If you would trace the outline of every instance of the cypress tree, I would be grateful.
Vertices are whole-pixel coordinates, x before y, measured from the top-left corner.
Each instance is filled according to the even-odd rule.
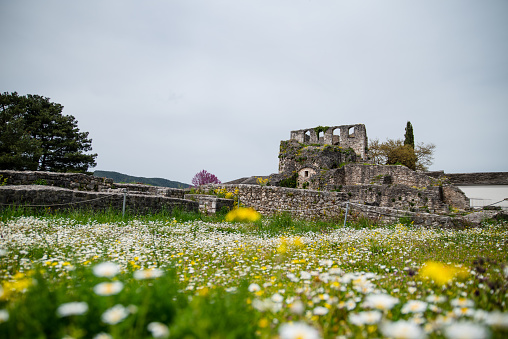
[[[412,125],[408,120],[405,131],[405,136],[404,145],[410,145],[413,149],[415,148],[414,139],[413,129]]]

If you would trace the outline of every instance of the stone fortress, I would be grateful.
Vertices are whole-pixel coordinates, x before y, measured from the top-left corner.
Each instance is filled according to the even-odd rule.
[[[281,141],[279,156],[279,172],[263,178],[268,179],[270,187],[288,187],[312,191],[333,193],[338,195],[340,201],[347,201],[366,206],[391,208],[410,212],[447,213],[451,208],[464,210],[469,208],[469,200],[462,191],[444,179],[432,177],[422,172],[417,172],[401,165],[375,165],[370,162],[368,151],[368,137],[364,124],[325,127],[321,126],[293,131],[290,134],[290,139]],[[255,184],[255,176],[242,181],[237,181],[229,184]],[[259,200],[252,204],[263,205]],[[281,210],[288,209],[280,206]]]
[[[302,188],[331,190],[336,189],[338,185],[342,185],[346,183],[336,177],[339,169],[346,164],[355,163],[368,163],[368,140],[365,126],[362,124],[352,125],[325,127],[320,126],[315,128],[292,131],[290,140],[280,142],[279,165],[279,175],[272,175],[270,181],[276,185],[282,180],[294,177],[298,183],[297,187]]]
[[[279,172],[269,176],[244,178],[223,184],[200,187],[205,193],[219,188],[235,194],[244,206],[253,208],[266,215],[283,212],[289,213],[295,217],[309,219],[343,217],[347,205],[353,215],[389,222],[398,221],[401,217],[410,218],[416,223],[453,225],[456,220],[447,215],[453,210],[469,211],[469,199],[441,172],[418,172],[401,165],[376,165],[369,161],[367,130],[363,124],[321,127],[291,131],[289,140],[280,141]],[[0,171],[0,207],[12,205],[32,205],[71,208],[78,206],[95,209],[120,208],[127,200],[127,209],[135,213],[148,213],[163,209],[182,208],[188,210],[199,210],[205,213],[213,213],[225,207],[231,209],[234,200],[203,194],[191,194],[186,190],[140,185],[113,183],[111,179],[99,178],[83,174],[35,172]],[[494,181],[498,184],[508,184],[508,172],[482,175],[484,181]],[[468,180],[461,176],[459,180]]]

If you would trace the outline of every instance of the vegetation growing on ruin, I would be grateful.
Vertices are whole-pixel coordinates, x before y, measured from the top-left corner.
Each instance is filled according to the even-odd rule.
[[[319,135],[322,131],[323,133],[327,131],[330,128],[327,126],[318,126],[314,128],[314,130],[317,136],[319,136]]]
[[[433,164],[433,155],[436,146],[432,144],[417,143],[414,149],[409,145],[405,145],[403,139],[388,139],[384,142],[380,142],[379,139],[371,139],[369,142],[369,156],[374,164],[392,165],[399,164],[404,165],[409,168],[423,171],[428,170],[429,166]]]
[[[296,188],[298,184],[297,181],[298,177],[298,173],[297,172],[293,172],[291,175],[291,176],[285,178],[280,181],[279,186],[283,187],[292,188]]]

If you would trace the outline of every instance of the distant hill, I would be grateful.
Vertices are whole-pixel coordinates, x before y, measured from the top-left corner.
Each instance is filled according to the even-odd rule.
[[[175,188],[187,188],[191,186],[191,185],[175,181],[173,181],[161,178],[153,178],[137,177],[124,174],[112,171],[98,171],[94,171],[93,175],[97,177],[104,177],[113,179],[114,182],[119,183],[138,183],[147,184],[155,186]]]

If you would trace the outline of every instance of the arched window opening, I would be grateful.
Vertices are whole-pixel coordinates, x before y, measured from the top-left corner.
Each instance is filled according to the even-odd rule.
[[[340,143],[340,128],[337,128],[332,131],[332,144],[335,145],[339,145]]]
[[[304,136],[304,142],[310,142],[310,133],[307,129],[307,131],[305,131]]]
[[[320,143],[324,143],[324,133],[323,131],[319,131],[318,136],[317,134],[318,142]]]
[[[353,126],[354,127],[350,127],[348,130],[348,137],[353,138],[355,137],[355,127]]]

